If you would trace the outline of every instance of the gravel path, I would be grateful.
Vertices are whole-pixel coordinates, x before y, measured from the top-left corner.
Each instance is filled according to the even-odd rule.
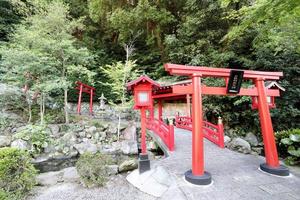
[[[105,187],[93,188],[86,188],[79,184],[75,182],[58,183],[54,185],[50,186],[36,187],[33,192],[34,194],[27,199],[30,200],[122,200],[152,200],[157,199],[140,191],[126,181],[125,176],[119,175],[113,178]]]

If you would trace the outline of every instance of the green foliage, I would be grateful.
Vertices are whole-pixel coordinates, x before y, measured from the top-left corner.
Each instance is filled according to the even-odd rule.
[[[60,124],[65,122],[63,110],[59,109],[51,109],[46,113],[45,118],[45,122],[48,124]]]
[[[37,172],[36,170],[30,162],[31,158],[27,153],[21,150],[12,148],[0,148],[0,197],[8,200],[11,199],[20,199],[23,197],[32,189],[36,182],[35,179]]]
[[[111,93],[115,96],[115,102],[122,102],[123,104],[126,102],[125,89],[125,85],[128,81],[133,80],[137,78],[139,73],[136,67],[135,61],[129,61],[124,64],[121,62],[114,63],[113,65],[106,65],[105,67],[101,67],[101,71],[109,78],[109,82],[101,83],[103,84],[111,87],[112,89]]]
[[[41,102],[44,103],[45,99],[49,93],[63,89],[66,90],[71,87],[75,78],[84,81],[91,81],[94,73],[88,70],[87,65],[88,67],[93,59],[86,47],[78,47],[74,36],[73,35],[75,31],[83,30],[83,26],[80,19],[76,20],[71,19],[68,13],[68,6],[58,0],[47,4],[42,7],[34,14],[26,17],[25,22],[16,26],[15,33],[11,36],[10,41],[0,51],[3,60],[2,67],[6,74],[6,80],[10,82],[15,82],[20,86],[27,85],[31,90],[36,91],[41,94]],[[45,105],[41,105],[41,113],[43,114]],[[65,91],[65,98],[67,98],[67,94]]]
[[[299,54],[300,50],[300,46],[299,37],[300,33],[298,28],[300,24],[299,16],[300,14],[300,2],[296,0],[289,0],[285,1],[275,0],[256,0],[256,2],[249,6],[245,6],[240,11],[244,13],[241,17],[241,23],[238,25],[233,27],[231,31],[227,34],[225,39],[233,40],[243,34],[249,29],[257,29],[257,35],[254,41],[255,44],[259,46],[263,44],[275,49],[277,51],[283,51],[287,49],[297,51]]]
[[[113,164],[112,163],[112,158],[108,155],[103,154],[99,153],[93,154],[89,152],[82,154],[76,164],[76,168],[79,174],[81,179],[87,187],[98,186],[104,186],[108,179],[108,174],[107,165]]]
[[[8,85],[0,83],[0,89],[1,87],[0,94],[0,106],[3,108],[5,108],[12,111],[24,110],[26,107],[25,94],[24,96],[22,92],[19,88],[12,85]]]
[[[20,139],[27,141],[31,144],[31,149],[28,151],[33,155],[37,155],[43,152],[44,148],[45,148],[52,142],[49,136],[49,131],[46,127],[45,125],[27,125],[24,129],[14,135],[15,138]]]
[[[7,41],[8,37],[8,36],[12,31],[13,33],[14,25],[15,25],[21,22],[22,19],[27,15],[34,11],[34,9],[31,4],[32,4],[32,0],[28,0],[24,1],[20,0],[0,0],[0,41]]]
[[[9,127],[12,122],[8,117],[4,116],[0,116],[0,129],[2,132],[5,128]]]
[[[291,129],[284,131],[276,132],[276,140],[279,147],[279,153],[286,158],[285,159],[285,160],[287,164],[292,165],[299,165],[300,163],[300,129]]]

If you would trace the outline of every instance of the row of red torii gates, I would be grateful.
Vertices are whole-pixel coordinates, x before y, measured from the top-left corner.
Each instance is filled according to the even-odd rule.
[[[141,173],[150,169],[150,163],[146,149],[146,128],[151,130],[161,138],[171,152],[174,150],[174,128],[172,124],[168,125],[163,122],[162,117],[163,101],[168,100],[181,100],[187,102],[187,107],[192,107],[192,111],[189,116],[176,116],[175,121],[177,127],[187,129],[192,131],[192,169],[185,172],[185,176],[186,180],[194,184],[201,185],[206,185],[211,183],[211,175],[204,170],[204,157],[203,138],[205,137],[224,149],[224,144],[223,125],[220,118],[217,125],[207,122],[203,120],[202,95],[229,95],[252,96],[252,109],[258,109],[265,152],[266,162],[260,165],[260,169],[271,174],[282,176],[289,176],[289,169],[279,163],[273,129],[269,109],[275,107],[274,98],[280,96],[280,92],[278,88],[274,89],[266,88],[265,83],[266,80],[276,81],[283,76],[283,72],[269,72],[245,70],[237,70],[225,68],[218,68],[190,66],[174,64],[164,64],[165,70],[172,75],[188,76],[192,79],[165,86],[162,86],[148,77],[144,75],[133,81],[127,84],[127,89],[134,94],[135,109],[140,109],[141,113],[141,147],[142,151],[139,158],[139,169]],[[223,78],[225,87],[211,87],[203,85],[200,80],[205,77]],[[241,88],[242,80],[251,80],[255,86],[249,88]],[[158,103],[158,118],[154,117],[154,104]]]

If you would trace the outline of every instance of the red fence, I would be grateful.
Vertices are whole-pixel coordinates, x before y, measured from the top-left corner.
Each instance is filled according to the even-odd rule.
[[[216,125],[206,121],[203,121],[203,131],[204,137],[217,145],[222,148],[224,148],[224,130],[223,125],[222,123],[218,123],[218,125]],[[178,128],[180,128],[192,131],[192,119],[191,117],[181,116],[176,116],[175,121],[177,129]]]
[[[169,149],[171,151],[175,150],[174,149],[174,126],[172,125],[168,125],[166,124],[162,121],[161,120],[148,118],[146,121],[146,127],[154,132],[159,136]]]

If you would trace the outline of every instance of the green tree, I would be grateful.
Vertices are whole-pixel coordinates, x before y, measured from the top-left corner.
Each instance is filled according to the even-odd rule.
[[[94,74],[87,67],[93,59],[87,48],[77,46],[76,40],[72,34],[76,30],[84,28],[80,20],[75,20],[71,19],[68,13],[68,6],[59,1],[54,1],[46,5],[33,15],[27,17],[23,23],[17,26],[15,33],[12,36],[10,42],[5,45],[1,52],[3,59],[2,66],[6,69],[8,80],[15,81],[20,85],[26,85],[39,93],[41,105],[40,109],[41,115],[41,121],[42,123],[45,110],[45,98],[50,92],[64,90],[64,106],[66,123],[69,123],[68,112],[68,90],[75,78],[83,80],[91,81]]]
[[[121,102],[124,106],[127,100],[125,92],[126,92],[125,87],[125,85],[128,81],[133,80],[138,77],[138,72],[136,69],[137,65],[136,65],[135,61],[131,61],[129,60],[124,63],[120,62],[113,63],[112,65],[106,65],[105,67],[101,67],[101,71],[109,78],[109,82],[106,82],[102,83],[112,88],[112,93],[114,94],[116,103],[117,102]]]

